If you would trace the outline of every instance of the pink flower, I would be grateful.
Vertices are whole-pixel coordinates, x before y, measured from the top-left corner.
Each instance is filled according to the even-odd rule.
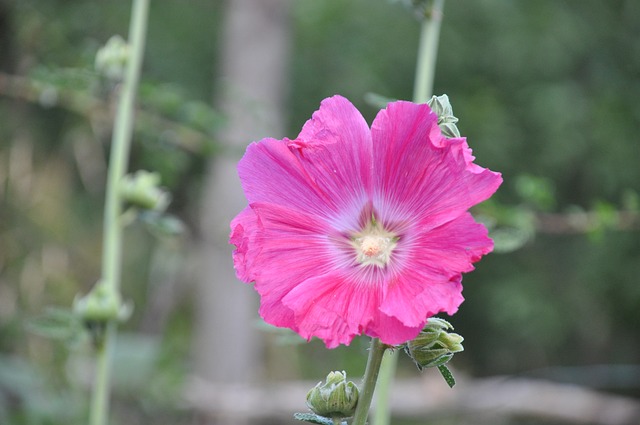
[[[485,227],[474,220],[467,210],[492,195],[501,183],[501,175],[472,163],[474,159],[464,138],[448,139],[441,135],[436,116],[428,106],[401,101],[391,103],[377,115],[370,129],[357,109],[343,97],[335,96],[324,100],[295,140],[264,139],[250,145],[238,166],[239,174],[249,205],[232,221],[230,242],[235,244],[234,263],[238,279],[253,283],[261,298],[260,315],[270,324],[291,329],[307,339],[317,336],[330,348],[350,343],[354,336],[364,334],[379,338],[384,343],[396,346],[416,337],[429,317],[440,312],[455,313],[462,301],[461,273],[473,270],[472,264],[494,248]]]

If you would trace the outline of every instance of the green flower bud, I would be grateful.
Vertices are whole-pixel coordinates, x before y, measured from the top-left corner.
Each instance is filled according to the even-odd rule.
[[[414,13],[417,19],[421,21],[425,19],[430,17],[433,12],[433,0],[391,0],[399,2]]]
[[[462,345],[463,337],[456,333],[448,332],[448,330],[453,330],[452,325],[443,319],[437,318],[430,318],[427,322],[426,326],[414,340],[407,342],[405,350],[415,363],[419,369],[441,366],[447,363],[455,353],[465,350]]]
[[[170,201],[170,196],[166,191],[159,187],[160,181],[160,177],[158,173],[154,173],[143,170],[139,170],[133,175],[128,175],[123,178],[120,184],[120,193],[124,201],[140,209],[157,211],[161,212],[165,210]]]
[[[324,385],[321,381],[307,393],[307,404],[310,409],[318,415],[330,418],[345,418],[353,415],[358,401],[359,393],[357,386],[351,381],[346,382],[346,372],[329,372]]]
[[[449,138],[460,137],[460,133],[456,125],[458,118],[453,115],[453,110],[447,94],[439,96],[433,96],[427,103],[429,106],[438,117],[438,124],[444,136]]]
[[[132,309],[131,305],[122,303],[120,295],[108,285],[102,282],[98,282],[90,292],[83,297],[75,297],[73,304],[73,312],[86,323],[94,323],[98,322],[105,323],[113,320],[124,321],[130,316]]]
[[[95,62],[95,67],[97,71],[109,80],[116,82],[122,81],[125,72],[126,66],[129,56],[129,46],[125,40],[117,34],[116,36],[112,36],[104,46],[97,51]]]

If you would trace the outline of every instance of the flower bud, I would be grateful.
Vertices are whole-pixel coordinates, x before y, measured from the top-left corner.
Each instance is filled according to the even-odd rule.
[[[392,0],[399,2],[414,13],[417,19],[421,21],[431,16],[433,12],[433,0]]]
[[[133,175],[128,175],[123,178],[120,184],[120,193],[124,201],[134,206],[145,210],[164,211],[170,202],[170,196],[166,191],[159,187],[160,181],[160,177],[158,173],[154,173],[143,170],[139,170]]]
[[[438,117],[438,124],[444,136],[449,138],[460,137],[460,133],[456,125],[458,118],[453,115],[453,110],[448,97],[445,93],[444,95],[438,96],[434,96],[426,103]]]
[[[353,415],[358,401],[359,393],[357,386],[351,381],[346,382],[346,373],[337,371],[329,373],[324,384],[320,382],[307,393],[307,404],[310,409],[318,415],[330,418],[345,418]]]
[[[454,353],[462,351],[464,349],[462,345],[463,337],[456,333],[448,332],[448,330],[453,330],[452,325],[443,319],[437,318],[430,318],[427,322],[426,326],[414,340],[408,342],[405,347],[405,351],[413,360],[419,369],[444,365],[453,357]]]
[[[113,289],[102,282],[98,282],[90,292],[83,297],[75,297],[73,304],[73,310],[76,315],[82,319],[85,323],[106,322],[114,320],[123,321],[127,319],[131,314],[132,308],[130,304],[122,303],[120,295]]]
[[[73,313],[78,318],[89,332],[93,343],[96,348],[102,347],[105,340],[106,330],[108,324],[117,321],[122,322],[129,318],[133,309],[131,303],[123,303],[119,293],[110,285],[105,284],[103,281],[99,281],[85,297],[76,296],[73,302]]]
[[[105,45],[97,51],[95,62],[95,67],[97,71],[109,80],[116,82],[122,81],[125,72],[126,66],[129,56],[129,46],[123,38],[117,35],[111,37]]]

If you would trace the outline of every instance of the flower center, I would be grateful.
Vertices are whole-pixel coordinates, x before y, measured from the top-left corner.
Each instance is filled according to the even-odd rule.
[[[380,267],[385,267],[390,260],[394,248],[396,247],[398,238],[392,233],[387,231],[373,218],[363,230],[353,235],[351,243],[355,249],[356,255],[356,260],[362,265],[374,265]]]

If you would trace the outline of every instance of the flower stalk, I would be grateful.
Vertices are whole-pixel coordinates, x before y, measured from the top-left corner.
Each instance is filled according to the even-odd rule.
[[[434,0],[431,8],[425,11],[422,18],[417,58],[413,97],[413,101],[417,103],[425,103],[432,97],[440,30],[444,0]],[[389,425],[391,416],[389,405],[389,397],[397,366],[397,352],[389,350],[382,360],[376,403],[376,411],[372,423],[376,425]]]
[[[367,362],[360,395],[352,423],[352,425],[365,425],[372,400],[382,361],[385,352],[388,347],[377,338],[372,338],[371,345]]]
[[[134,105],[139,79],[145,42],[149,4],[149,0],[133,0],[132,15],[129,31],[131,53],[128,59],[125,77],[122,83],[112,139],[107,184],[103,230],[102,283],[114,293],[119,293],[122,261],[122,199],[118,188],[127,168],[134,121]],[[96,346],[97,368],[91,405],[90,418],[90,425],[105,425],[108,419],[111,367],[111,359],[117,331],[117,321],[113,319],[107,322],[103,341]]]
[[[444,0],[433,0],[432,7],[426,11],[422,20],[419,44],[414,87],[413,101],[416,103],[426,103],[433,93],[433,86],[437,57],[439,39],[442,17],[442,12],[444,5]]]

